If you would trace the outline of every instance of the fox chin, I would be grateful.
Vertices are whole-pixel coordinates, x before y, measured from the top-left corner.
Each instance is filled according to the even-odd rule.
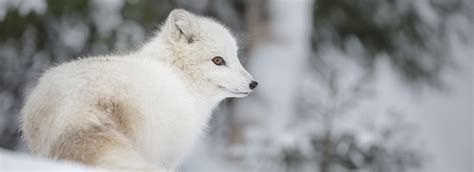
[[[55,159],[68,160],[108,169],[163,171],[174,171],[206,126],[212,111],[221,100],[231,97],[245,97],[259,85],[240,63],[237,54],[238,47],[234,37],[227,28],[213,19],[196,15],[181,9],[176,9],[171,12],[163,25],[153,38],[136,51],[123,55],[112,55],[91,57],[65,63],[48,69],[40,78],[38,83],[29,95],[21,112],[20,121],[24,139],[31,152],[39,156]]]

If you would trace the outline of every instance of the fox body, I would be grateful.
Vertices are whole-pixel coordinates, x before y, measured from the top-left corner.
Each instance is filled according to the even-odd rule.
[[[245,97],[258,85],[240,63],[237,56],[237,45],[235,39],[225,27],[212,19],[195,15],[184,10],[178,9],[172,11],[156,36],[138,50],[125,55],[91,57],[59,65],[46,71],[30,94],[21,112],[21,130],[28,147],[35,154],[48,158],[70,160],[101,167],[119,169],[152,169],[173,170],[178,166],[180,161],[192,147],[194,142],[202,133],[215,106],[222,100],[229,97]]]

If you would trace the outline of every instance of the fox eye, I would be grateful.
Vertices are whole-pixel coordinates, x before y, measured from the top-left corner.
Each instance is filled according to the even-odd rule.
[[[225,65],[225,62],[223,58],[219,56],[217,56],[213,58],[212,61],[214,64],[220,66]]]

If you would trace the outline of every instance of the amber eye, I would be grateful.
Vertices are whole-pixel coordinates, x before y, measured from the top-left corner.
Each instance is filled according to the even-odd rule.
[[[225,65],[225,62],[223,58],[219,56],[215,57],[212,59],[212,61],[213,63],[219,66]]]

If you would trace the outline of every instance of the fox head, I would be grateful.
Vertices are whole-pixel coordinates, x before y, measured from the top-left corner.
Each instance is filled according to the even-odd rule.
[[[228,29],[214,20],[210,18],[198,16],[181,9],[176,9],[171,12],[157,37],[160,46],[165,50],[167,54],[164,60],[168,63],[189,80],[191,84],[199,90],[211,95],[223,98],[230,97],[242,97],[246,96],[255,89],[258,83],[253,78],[243,67],[238,58],[238,47],[235,39]]]

